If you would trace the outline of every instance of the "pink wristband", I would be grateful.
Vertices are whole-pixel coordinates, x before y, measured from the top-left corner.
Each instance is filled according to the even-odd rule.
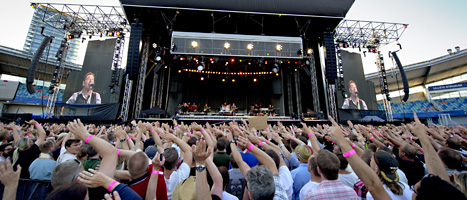
[[[373,132],[372,135],[375,135],[375,132]]]
[[[86,138],[85,143],[87,144],[91,138],[95,136],[96,135],[90,135]]]
[[[212,134],[212,132],[208,134],[211,136]]]
[[[347,132],[343,131],[343,135],[347,134],[345,133]]]
[[[295,140],[295,137],[293,136],[292,140]]]
[[[34,125],[34,126],[36,129],[38,125],[39,127],[40,123],[36,123],[38,124]]]
[[[412,141],[412,136],[410,136],[410,140]]]
[[[110,192],[112,191],[112,187],[117,183],[119,182],[115,180],[109,185],[110,186],[106,189]]]
[[[117,156],[121,155],[120,154],[120,149],[117,149]]]
[[[422,154],[424,152],[422,148],[421,151]]]
[[[374,136],[373,136],[368,140],[372,141],[374,138]]]
[[[269,140],[265,140],[267,141],[264,143],[268,144]]]
[[[150,173],[158,175],[163,175],[163,172],[161,171],[152,170],[152,172]]]
[[[354,142],[352,145],[352,148],[356,148],[354,147],[356,146]]]
[[[248,151],[251,151],[253,149],[254,145],[253,144],[249,144],[251,145],[249,146]]]
[[[149,132],[152,133],[156,130],[154,129],[153,129]]]
[[[131,140],[131,137],[130,137],[126,139],[127,141]]]
[[[349,151],[345,153],[344,154],[345,159],[346,158],[356,153],[357,152],[353,149]]]
[[[260,147],[262,143],[262,141],[260,141],[258,145],[258,147]]]
[[[311,133],[307,135],[309,136],[307,137],[311,137],[313,134],[313,133]]]
[[[206,130],[204,129],[202,129],[201,132],[202,133]]]

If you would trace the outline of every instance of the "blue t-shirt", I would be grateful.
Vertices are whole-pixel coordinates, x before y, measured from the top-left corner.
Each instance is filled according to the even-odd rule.
[[[38,158],[33,161],[29,167],[30,179],[43,180],[50,180],[50,177],[52,172],[56,165],[56,161],[55,161],[51,159],[40,159]]]

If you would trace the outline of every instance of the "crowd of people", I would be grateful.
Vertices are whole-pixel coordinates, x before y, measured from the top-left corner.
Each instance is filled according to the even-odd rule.
[[[41,124],[33,120],[23,124],[0,123],[0,180],[4,188],[3,199],[15,199],[20,179],[48,180],[53,188],[46,198],[51,199],[208,199],[251,199],[255,200],[272,199],[294,200],[311,199],[467,199],[467,150],[467,127],[463,125],[453,127],[435,126],[426,127],[414,113],[414,122],[398,126],[389,124],[382,126],[351,124],[339,124],[329,117],[331,124],[308,126],[304,123],[285,127],[280,121],[264,130],[257,130],[245,121],[233,122],[215,125],[183,124],[174,120],[172,125],[155,122],[132,121],[129,125],[112,125],[84,124],[78,119],[65,124]]]

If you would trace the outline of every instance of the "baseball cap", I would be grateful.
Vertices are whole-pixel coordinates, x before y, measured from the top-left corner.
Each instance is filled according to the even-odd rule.
[[[384,151],[379,150],[374,154],[374,158],[377,165],[379,169],[379,172],[385,180],[392,183],[393,182],[398,182],[399,180],[398,173],[397,175],[396,171],[398,168],[399,164],[395,157],[388,153]]]

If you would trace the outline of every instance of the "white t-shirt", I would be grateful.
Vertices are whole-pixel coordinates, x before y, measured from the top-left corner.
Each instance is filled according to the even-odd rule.
[[[65,161],[70,160],[77,159],[76,155],[70,154],[71,153],[66,153],[66,148],[62,147],[60,150],[60,155],[57,160],[57,165]]]
[[[407,184],[408,184],[408,179],[407,179],[405,174],[402,170],[398,169],[397,168],[396,173],[397,173],[399,177],[399,181],[404,183]]]
[[[411,190],[409,185],[405,183],[401,182],[398,182],[399,184],[403,189],[403,194],[401,195],[396,195],[385,185],[383,185],[385,189],[391,198],[393,200],[411,200],[413,195],[414,191]],[[371,194],[372,193],[368,192],[366,198],[368,200],[372,200],[374,199]]]
[[[281,179],[281,182],[289,200],[292,200],[293,190],[293,181],[291,173],[289,169],[285,166],[281,166],[279,169],[279,175]]]
[[[222,196],[222,200],[239,200],[237,197],[225,191],[223,191]]]
[[[313,189],[317,188],[320,184],[321,183],[310,181],[308,183],[304,185],[300,191],[299,195],[299,199],[302,200],[304,200],[305,197],[308,192],[312,189]]]
[[[349,187],[353,188],[355,183],[358,182],[359,178],[358,177],[355,173],[351,172],[353,173],[345,174],[340,174],[338,175],[338,179],[345,185],[349,186]]]
[[[167,196],[169,200],[172,198],[172,194],[177,185],[182,181],[188,178],[190,173],[190,168],[186,163],[182,163],[179,168],[179,169],[175,171],[171,174],[169,179],[165,179],[165,176],[164,178],[166,183],[167,191]]]

